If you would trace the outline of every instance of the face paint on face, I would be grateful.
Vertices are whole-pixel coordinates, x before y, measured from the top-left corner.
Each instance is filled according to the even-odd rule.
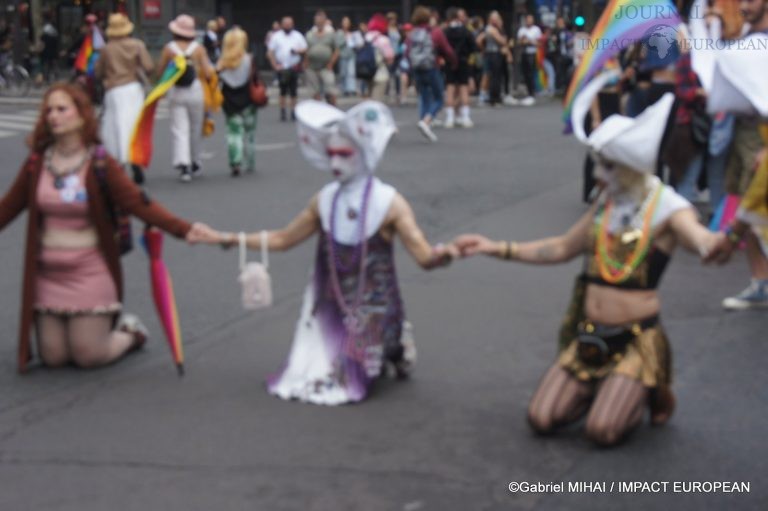
[[[332,135],[329,141],[326,150],[330,161],[331,171],[334,179],[342,183],[348,182],[354,178],[360,173],[361,165],[361,156],[359,151],[349,139],[340,135]]]

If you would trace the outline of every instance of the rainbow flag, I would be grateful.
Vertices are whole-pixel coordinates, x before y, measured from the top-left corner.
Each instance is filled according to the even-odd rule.
[[[177,55],[168,65],[158,83],[145,99],[144,105],[135,126],[129,147],[129,161],[144,168],[148,167],[151,160],[153,147],[152,141],[155,113],[159,101],[185,72],[187,65],[184,55]]]
[[[95,64],[99,56],[99,51],[104,45],[103,37],[97,28],[94,27],[85,37],[76,57],[74,66],[76,70],[89,76],[94,76]]]
[[[571,113],[575,97],[602,68],[606,62],[632,43],[644,40],[657,30],[671,36],[676,32],[681,20],[674,4],[669,0],[610,0],[599,20],[592,32],[586,49],[569,85],[564,101],[563,120],[566,124],[566,131],[570,131]]]
[[[548,88],[548,79],[544,63],[546,56],[546,46],[540,42],[537,49],[536,60],[536,66],[535,85],[537,92],[546,91]]]

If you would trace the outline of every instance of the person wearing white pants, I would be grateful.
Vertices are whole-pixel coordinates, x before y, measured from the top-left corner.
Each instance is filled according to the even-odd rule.
[[[173,166],[181,171],[180,178],[184,181],[188,181],[192,174],[198,172],[201,167],[200,154],[201,150],[202,130],[204,115],[204,103],[203,90],[200,81],[196,79],[190,87],[174,87],[169,93],[171,124],[171,131],[173,138]],[[185,172],[187,168],[190,172]]]
[[[103,48],[95,69],[96,77],[103,80],[106,92],[104,99],[104,115],[101,125],[101,137],[108,152],[124,165],[130,164],[129,151],[130,141],[144,102],[144,91],[139,76],[140,72],[151,73],[153,69],[153,62],[142,40],[130,37],[134,27],[125,15],[117,13],[110,15],[106,33],[109,38],[107,45]],[[135,182],[143,183],[143,171],[139,166],[131,165]]]
[[[181,182],[189,182],[201,168],[201,142],[204,117],[204,99],[203,88],[198,76],[198,71],[207,79],[213,75],[214,71],[204,48],[195,41],[195,34],[194,18],[188,15],[182,14],[169,23],[169,28],[175,39],[164,47],[161,57],[161,64],[157,73],[162,73],[172,59],[180,55],[184,56],[188,67],[168,94],[170,104],[171,128],[173,139],[173,167],[178,170]]]

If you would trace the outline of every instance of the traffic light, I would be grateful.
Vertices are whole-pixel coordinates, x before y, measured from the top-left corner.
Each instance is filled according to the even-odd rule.
[[[574,20],[574,25],[577,27],[583,27],[585,24],[585,19],[583,16],[579,15],[580,16],[576,16]]]

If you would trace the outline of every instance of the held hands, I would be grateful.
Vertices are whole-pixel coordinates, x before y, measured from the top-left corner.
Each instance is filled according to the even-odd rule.
[[[189,244],[204,243],[209,244],[220,243],[220,233],[206,224],[203,223],[195,222],[189,231],[186,236],[186,240]]]
[[[727,263],[736,247],[737,244],[732,241],[725,232],[718,232],[712,237],[712,241],[706,247],[702,247],[701,252],[702,260],[705,264],[714,263],[721,265]]]
[[[455,238],[452,243],[460,253],[460,256],[464,258],[480,254],[492,256],[500,254],[499,243],[491,240],[479,234],[465,234]]]
[[[446,244],[440,243],[433,247],[431,259],[427,266],[430,268],[444,267],[450,265],[453,260],[460,257],[459,251],[453,243]]]

